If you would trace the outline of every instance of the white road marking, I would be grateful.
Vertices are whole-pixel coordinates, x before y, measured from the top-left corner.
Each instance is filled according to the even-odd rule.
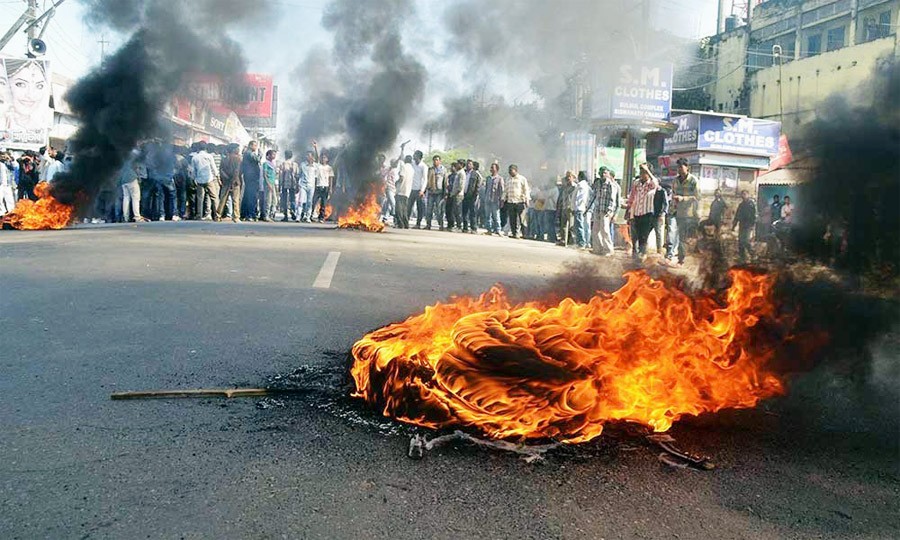
[[[331,282],[333,278],[341,252],[329,252],[321,269],[313,284],[313,288],[321,288],[325,289],[330,288]]]

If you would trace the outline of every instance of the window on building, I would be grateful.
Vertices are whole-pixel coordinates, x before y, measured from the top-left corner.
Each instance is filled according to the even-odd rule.
[[[821,42],[822,34],[814,34],[809,36],[808,35],[807,46],[807,56],[815,56],[821,53]]]
[[[891,21],[891,11],[889,10],[879,14],[878,31],[878,37],[886,37],[892,34]]]
[[[844,25],[839,27],[828,30],[827,35],[827,42],[826,51],[832,51],[845,47],[845,29]]]

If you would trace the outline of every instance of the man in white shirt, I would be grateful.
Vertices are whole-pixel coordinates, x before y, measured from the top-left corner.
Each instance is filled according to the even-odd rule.
[[[205,215],[200,219],[219,221],[218,210],[218,188],[215,181],[218,177],[219,173],[212,155],[207,152],[208,144],[204,140],[197,144],[197,152],[194,154],[191,162],[194,173],[195,182],[197,186],[196,202],[197,214],[202,214],[204,207],[203,202],[205,196],[209,197],[210,203],[210,216]]]
[[[413,156],[413,176],[407,216],[411,215],[413,206],[415,205],[416,211],[416,228],[421,229],[422,220],[425,216],[425,191],[427,186],[428,172],[428,167],[423,161],[423,153],[417,149]]]
[[[301,221],[309,223],[311,220],[314,198],[314,191],[319,182],[320,171],[313,152],[307,152],[306,161],[301,166],[300,191],[301,213]]]
[[[398,178],[396,184],[396,202],[395,225],[398,228],[409,229],[409,198],[412,191],[412,187],[415,171],[412,161],[412,157],[407,155],[403,163],[400,165]]]
[[[313,147],[318,165],[318,172],[315,184],[315,189],[311,209],[311,213],[316,213],[316,205],[318,205],[318,222],[324,222],[326,205],[333,187],[334,173],[333,169],[329,163],[327,154],[319,154],[318,149],[317,142],[313,141]]]
[[[13,165],[15,162],[9,154],[5,151],[0,151],[0,217],[10,212],[14,209],[16,203]]]

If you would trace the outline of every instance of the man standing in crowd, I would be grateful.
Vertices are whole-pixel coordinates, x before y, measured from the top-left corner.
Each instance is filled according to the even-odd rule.
[[[575,187],[573,198],[573,212],[576,243],[577,247],[581,249],[587,249],[589,245],[590,230],[587,219],[588,204],[590,204],[591,188],[587,180],[587,176],[584,171],[580,171],[578,177],[578,181]]]
[[[476,211],[478,195],[483,185],[483,177],[479,170],[481,164],[470,160],[467,164],[467,180],[462,202],[463,232],[469,232],[473,234],[477,232],[477,216]]]
[[[307,152],[306,160],[301,166],[300,181],[301,221],[309,223],[312,221],[312,214],[314,207],[314,195],[316,187],[319,183],[320,169],[313,152]]]
[[[396,161],[387,162],[386,158],[383,154],[379,154],[378,159],[380,164],[380,168],[379,172],[384,191],[384,195],[381,204],[381,218],[383,223],[387,223],[387,218],[395,213],[396,183],[395,169],[396,165]]]
[[[263,164],[262,172],[264,192],[260,221],[270,221],[274,220],[277,206],[277,189],[278,167],[275,160],[277,153],[275,150],[271,149],[266,152],[266,158]]]
[[[593,252],[600,255],[610,256],[614,255],[614,246],[612,236],[612,228],[614,224],[615,214],[621,203],[621,188],[613,179],[611,172],[603,166],[600,170],[600,181],[595,196],[593,208],[595,221],[599,221],[598,234],[593,240]]]
[[[678,264],[683,264],[686,254],[687,240],[692,238],[697,225],[699,197],[697,177],[690,173],[688,162],[685,158],[681,158],[676,161],[678,173],[674,183],[673,190],[674,211],[677,229],[676,245],[673,250],[677,252]]]
[[[397,194],[396,195],[396,208],[394,224],[395,228],[409,229],[409,200],[412,189],[412,184],[415,171],[412,162],[412,157],[407,155],[402,163],[399,165],[398,176],[396,183]]]
[[[504,190],[504,182],[503,178],[499,173],[500,167],[498,163],[492,163],[490,167],[490,176],[485,180],[484,199],[487,234],[492,234],[500,236],[501,227],[500,222],[500,207]]]
[[[461,214],[459,206],[461,204],[463,188],[462,183],[463,176],[459,162],[451,162],[451,171],[447,183],[445,208],[447,225],[447,230],[451,232],[458,228],[461,224],[458,218]]]
[[[144,222],[149,221],[141,215],[140,208],[141,196],[138,172],[138,161],[137,151],[133,153],[120,170],[118,181],[122,195],[122,218],[124,222],[130,222],[132,215],[135,222]]]
[[[0,153],[0,217],[10,212],[15,208],[16,200],[15,192],[16,186],[14,182],[16,163],[6,151],[2,150]]]
[[[780,209],[780,218],[783,223],[784,224],[789,226],[793,224],[794,205],[792,204],[790,196],[784,196],[783,203]]]
[[[243,155],[241,171],[243,182],[243,202],[241,214],[243,218],[255,221],[258,216],[258,192],[260,188],[261,170],[261,158],[257,141],[250,141]]]
[[[771,230],[772,223],[781,219],[781,213],[782,203],[779,196],[777,194],[773,196],[773,200],[769,207],[770,209],[770,215],[768,221],[768,225]]]
[[[672,187],[670,183],[664,181],[654,195],[654,218],[652,231],[655,235],[655,243],[658,254],[664,255],[671,252],[670,246],[668,246],[668,237],[667,232],[668,218],[672,214],[671,210]]]
[[[539,216],[542,221],[542,231],[546,237],[546,241],[552,243],[557,243],[557,233],[556,229],[558,220],[556,211],[557,197],[557,187],[551,183],[551,188],[547,190],[547,194],[544,198],[544,204],[543,209]]]
[[[732,232],[737,226],[738,230],[738,247],[739,261],[742,263],[746,262],[748,254],[752,257],[753,252],[750,239],[753,228],[756,222],[756,209],[754,201],[749,197],[749,193],[744,189],[741,193],[741,202],[738,207],[735,214],[732,225]]]
[[[40,174],[40,182],[52,182],[54,178],[62,169],[62,164],[58,159],[58,153],[56,149],[50,146],[41,149]]]
[[[221,216],[230,197],[231,202],[232,212],[231,217],[233,222],[237,223],[241,222],[241,212],[243,187],[242,172],[242,159],[239,154],[240,146],[234,142],[226,147],[227,154],[222,162],[220,172],[220,178],[222,183],[221,198],[218,211]]]
[[[207,151],[207,143],[202,141],[197,144],[197,151],[192,159],[192,164],[195,181],[197,185],[197,200],[196,205],[198,216],[203,212],[202,220],[210,220],[219,221],[218,208],[218,189],[215,184],[215,180],[219,175],[212,157]],[[204,201],[204,196],[208,196],[210,201],[210,210],[211,216],[205,216]]]
[[[189,197],[188,192],[193,189],[193,171],[191,165],[185,157],[186,148],[172,145],[172,148],[175,155],[175,173],[174,178],[176,190],[176,204],[178,216],[184,219],[188,219],[188,201],[193,200],[193,196]]]
[[[176,188],[174,179],[176,162],[174,152],[171,145],[165,144],[158,140],[154,140],[145,147],[146,163],[149,181],[155,185],[156,199],[151,215],[158,220],[166,219],[172,221],[180,221],[176,208]]]
[[[335,187],[335,175],[333,167],[329,164],[329,158],[327,154],[322,153],[319,162],[320,182],[327,182],[325,193],[325,198],[321,201],[318,218],[319,222],[324,222],[327,217],[326,214],[327,203]]]
[[[433,166],[429,168],[427,184],[427,202],[426,213],[427,215],[426,226],[427,231],[431,229],[433,220],[436,216],[439,229],[444,231],[444,212],[445,192],[447,173],[440,156],[436,155],[432,158]]]
[[[314,186],[314,190],[309,213],[309,220],[313,220],[313,215],[317,215],[317,221],[321,222],[324,221],[325,209],[330,192],[333,170],[329,164],[328,169],[329,174],[326,175],[326,170],[320,162],[320,155],[318,150],[317,141],[312,142],[314,155],[315,169],[315,181],[310,181],[310,185]],[[315,213],[318,204],[318,214]]]
[[[651,165],[643,162],[640,166],[640,174],[638,180],[634,184],[629,195],[627,205],[627,214],[632,223],[635,232],[634,245],[632,252],[633,257],[637,262],[646,254],[648,237],[653,226],[654,216],[654,201],[656,190],[660,188],[659,180],[651,173]]]
[[[296,202],[297,192],[299,188],[299,166],[293,159],[293,150],[285,150],[285,161],[281,164],[279,185],[281,198],[281,208],[284,215],[282,221],[286,222],[290,220],[296,221],[299,219],[297,213]]]
[[[428,167],[423,161],[423,153],[417,149],[413,155],[413,175],[409,205],[407,212],[408,217],[412,214],[412,210],[415,206],[416,212],[416,229],[422,229],[422,222],[425,217],[425,194],[427,185],[428,173]]]
[[[568,246],[572,240],[571,236],[574,236],[574,218],[573,209],[576,180],[575,172],[570,171],[566,171],[562,184],[559,187],[559,193],[557,199],[557,207],[559,214],[559,224],[560,236],[558,244],[562,246]]]
[[[510,238],[522,238],[523,234],[520,230],[522,214],[530,198],[530,187],[526,178],[518,172],[518,166],[512,163],[508,169],[509,177],[505,180],[504,205],[507,210],[510,227]]]

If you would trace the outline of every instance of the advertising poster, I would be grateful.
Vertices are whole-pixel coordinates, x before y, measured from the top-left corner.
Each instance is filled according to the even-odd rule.
[[[53,113],[50,107],[51,81],[49,63],[45,60],[26,58],[0,58],[0,147],[24,150],[37,150],[48,143],[49,132],[53,124]]]
[[[702,194],[713,194],[719,187],[722,174],[722,170],[719,166],[702,165],[700,171],[700,176],[698,184],[699,189]]]
[[[737,168],[729,167],[723,167],[721,170],[721,182],[720,186],[723,191],[727,190],[736,191],[738,187],[739,177],[739,171]]]

